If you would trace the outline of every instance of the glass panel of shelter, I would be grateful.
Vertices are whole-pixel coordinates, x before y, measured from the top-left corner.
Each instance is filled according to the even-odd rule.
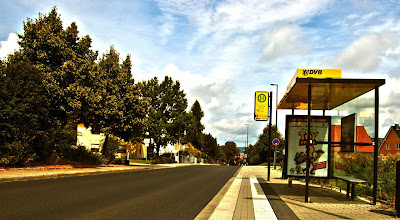
[[[325,113],[327,115],[332,116],[331,133],[331,160],[333,176],[337,176],[348,175],[349,163],[350,161],[354,160],[361,155],[364,155],[373,159],[374,148],[373,143],[375,134],[374,125],[375,116],[374,109],[375,104],[374,101],[374,90],[373,90],[358,97]],[[353,143],[348,140],[353,138]],[[351,129],[355,129],[352,132]]]

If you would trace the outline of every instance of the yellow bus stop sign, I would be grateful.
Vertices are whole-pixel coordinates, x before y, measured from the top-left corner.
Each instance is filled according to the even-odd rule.
[[[254,115],[254,119],[257,121],[268,121],[268,117],[269,97],[269,93],[267,92],[260,92],[260,91],[255,93],[255,102]]]

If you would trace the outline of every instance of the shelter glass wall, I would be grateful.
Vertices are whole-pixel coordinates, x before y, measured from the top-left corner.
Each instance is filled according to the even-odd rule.
[[[331,156],[332,172],[333,176],[352,175],[354,171],[353,161],[359,163],[360,158],[367,160],[366,163],[372,162],[373,158],[374,148],[373,144],[375,135],[375,113],[374,109],[375,105],[375,101],[374,90],[373,90],[365,94],[346,103],[326,112],[332,119],[331,132],[332,143],[331,148]],[[372,169],[372,164],[366,165],[365,169]]]

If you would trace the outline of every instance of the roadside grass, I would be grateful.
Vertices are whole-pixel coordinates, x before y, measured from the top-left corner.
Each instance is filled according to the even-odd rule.
[[[146,164],[150,164],[154,161],[151,159],[146,160],[144,159],[130,159],[129,161],[132,163],[137,163]]]
[[[264,162],[258,165],[256,166],[268,166],[268,162]],[[283,163],[281,162],[277,162],[276,165],[278,167],[283,167]],[[270,162],[270,166],[272,167],[273,166],[273,162]]]
[[[258,165],[259,166],[268,166],[268,162],[264,162]]]

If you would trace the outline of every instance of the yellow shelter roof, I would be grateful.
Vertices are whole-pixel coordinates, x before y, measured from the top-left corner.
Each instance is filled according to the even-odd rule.
[[[311,85],[311,110],[330,110],[335,108],[370,91],[384,84],[385,84],[385,79],[354,79],[332,78],[296,78],[294,84],[281,100],[277,107],[279,109],[290,109],[307,110],[308,106],[308,85]]]

